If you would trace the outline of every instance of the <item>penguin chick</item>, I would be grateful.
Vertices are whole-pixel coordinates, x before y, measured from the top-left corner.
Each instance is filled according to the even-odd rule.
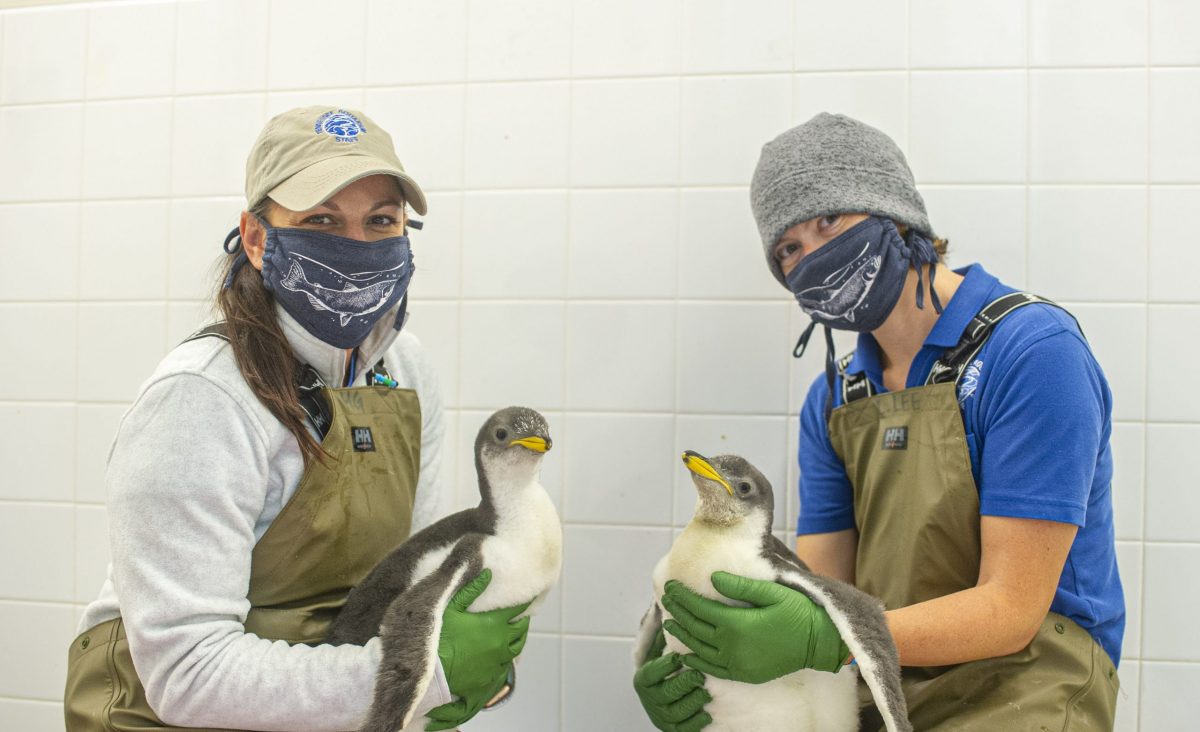
[[[676,579],[702,596],[731,605],[745,605],[721,595],[711,584],[711,574],[720,570],[754,579],[775,581],[802,593],[826,610],[853,655],[890,732],[911,732],[900,682],[898,657],[879,602],[848,584],[814,574],[771,531],[774,509],[773,490],[768,480],[750,463],[737,455],[724,455],[709,459],[689,450],[682,455],[698,494],[694,516],[655,569],[653,579],[656,600],[643,619],[635,651],[635,663],[642,665],[664,619],[672,616],[659,603],[667,580]],[[704,707],[714,720],[705,732],[763,729],[797,732],[851,732],[858,729],[857,678],[850,667],[834,673],[806,669],[760,684],[749,684],[706,676],[705,686],[713,700]],[[666,651],[691,653],[685,645],[668,633]]]
[[[493,414],[479,430],[473,447],[481,501],[477,506],[446,517],[416,533],[389,554],[349,594],[328,635],[327,642],[364,644],[377,634],[382,639],[383,657],[376,679],[375,697],[363,732],[394,732],[408,724],[434,673],[443,612],[453,594],[485,568],[491,570],[493,580],[469,608],[472,613],[530,603],[539,604],[557,580],[561,565],[562,527],[557,513],[538,477],[544,454],[553,446],[545,418],[535,410],[512,406]]]

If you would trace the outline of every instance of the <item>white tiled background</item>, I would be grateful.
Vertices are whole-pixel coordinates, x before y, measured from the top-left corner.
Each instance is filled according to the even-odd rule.
[[[1200,201],[1200,6],[1192,0],[756,0],[340,0],[47,3],[0,13],[0,513],[0,729],[60,730],[65,651],[81,608],[98,590],[107,556],[102,470],[115,423],[157,360],[201,319],[220,242],[239,212],[243,156],[268,115],[317,101],[363,108],[396,136],[402,159],[432,195],[427,230],[416,235],[418,265],[411,324],[435,356],[451,411],[451,471],[460,505],[473,500],[470,437],[491,408],[519,402],[545,410],[556,438],[543,475],[566,520],[566,577],[533,627],[517,699],[470,729],[577,730],[648,729],[630,689],[630,637],[649,598],[649,570],[690,513],[691,491],[675,456],[682,449],[744,452],[780,487],[779,531],[795,524],[795,413],[821,358],[794,364],[789,351],[805,320],[763,267],[745,190],[761,143],[819,110],[844,111],[881,127],[907,151],[938,231],[952,238],[952,265],[980,259],[1002,278],[1064,302],[1079,316],[1109,377],[1115,397],[1116,529],[1129,609],[1118,729],[1193,730],[1200,712],[1200,588],[1200,397],[1192,383],[1200,357],[1200,256],[1195,223]]]

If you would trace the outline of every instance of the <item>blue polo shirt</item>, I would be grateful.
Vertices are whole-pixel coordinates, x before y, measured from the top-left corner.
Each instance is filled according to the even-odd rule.
[[[1111,395],[1105,376],[1073,318],[1058,307],[1036,303],[1018,309],[1002,320],[964,373],[958,393],[981,514],[1058,521],[1079,527],[1050,609],[1071,618],[1091,634],[1115,662],[1119,663],[1125,616],[1123,593],[1116,563],[1111,493]],[[826,379],[823,373],[813,382],[801,412],[798,535],[855,529],[852,488],[844,467],[831,446],[825,423]],[[912,362],[905,387],[921,386],[945,349],[956,345],[970,319],[992,300],[1014,291],[976,265],[957,271],[966,276]],[[848,372],[865,372],[879,394],[885,391],[878,345],[871,334],[861,334]],[[840,376],[835,383],[835,408],[840,402]]]

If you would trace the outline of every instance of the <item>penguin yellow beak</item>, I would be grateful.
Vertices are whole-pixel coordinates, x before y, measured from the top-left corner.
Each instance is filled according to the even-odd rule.
[[[704,457],[697,453],[691,450],[683,452],[682,459],[686,467],[692,472],[707,479],[717,482],[723,486],[731,496],[734,495],[732,487],[728,481],[722,477]]]
[[[551,448],[552,444],[549,440],[535,436],[512,440],[508,446],[519,445],[533,451],[540,453],[545,453]]]

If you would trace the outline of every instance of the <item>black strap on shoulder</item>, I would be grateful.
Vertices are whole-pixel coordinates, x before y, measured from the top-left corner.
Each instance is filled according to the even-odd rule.
[[[305,413],[323,441],[331,426],[332,418],[332,410],[323,392],[325,385],[318,373],[309,364],[300,363],[297,375],[298,402]]]
[[[1030,304],[1041,303],[1059,307],[1057,304],[1033,294],[1022,292],[1014,292],[991,301],[975,315],[965,328],[957,345],[945,351],[932,368],[925,384],[957,382],[976,355],[982,348],[999,322],[1018,309]]]
[[[854,355],[853,351],[840,358],[837,368],[842,381],[841,397],[844,404],[873,396],[877,393],[875,388],[867,377],[865,371],[852,374],[847,373],[848,367]]]
[[[298,369],[297,376],[298,402],[323,441],[330,428],[332,419],[331,408],[322,391],[325,385],[317,372],[308,364],[297,362]],[[184,343],[208,337],[216,337],[228,342],[230,339],[226,322],[221,321],[207,326],[197,331],[184,340]],[[382,359],[375,367],[382,367]]]
[[[1014,292],[996,299],[982,308],[967,325],[957,345],[945,351],[935,363],[927,379],[926,384],[957,382],[986,342],[996,325],[1011,313],[1024,306],[1039,303],[1061,307],[1049,300],[1026,292]],[[838,371],[842,378],[842,399],[845,404],[875,395],[877,391],[864,372],[850,374],[846,372],[853,355],[852,351],[838,362]]]
[[[228,333],[227,323],[223,320],[209,325],[193,333],[182,342],[184,343],[208,337],[216,337],[228,342],[230,339]]]

